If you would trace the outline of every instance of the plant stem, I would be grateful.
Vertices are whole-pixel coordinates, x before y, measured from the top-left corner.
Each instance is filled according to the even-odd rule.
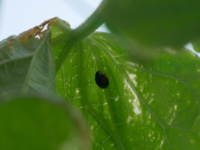
[[[66,46],[60,54],[56,62],[56,73],[58,72],[65,60],[67,56],[68,53],[69,55],[69,52],[77,42],[82,40],[91,34],[100,26],[104,23],[104,21],[100,14],[105,10],[106,2],[107,1],[103,0],[102,2],[92,15],[82,24],[78,27],[76,29],[72,30],[69,36],[70,36],[68,44]]]

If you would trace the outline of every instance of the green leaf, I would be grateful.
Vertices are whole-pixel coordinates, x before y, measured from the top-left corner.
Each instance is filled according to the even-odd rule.
[[[92,149],[146,149],[169,149],[173,150],[178,149],[200,149],[199,129],[200,123],[199,111],[200,107],[198,98],[199,96],[200,76],[199,71],[200,61],[197,56],[185,49],[178,53],[174,50],[169,48],[157,50],[158,54],[154,59],[149,59],[145,61],[137,61],[138,55],[128,51],[124,45],[121,45],[117,38],[113,34],[100,33],[96,33],[81,41],[67,49],[68,45],[68,41],[59,43],[64,47],[58,46],[53,46],[53,51],[57,59],[62,50],[66,51],[65,55],[66,59],[56,77],[56,88],[59,95],[63,97],[72,105],[80,110],[85,116],[89,123],[92,134],[93,145]],[[95,82],[95,73],[100,70],[109,78],[109,86],[105,90],[98,87]],[[59,33],[58,29],[55,33]]]
[[[14,36],[12,36],[0,42],[0,73],[1,71],[0,80],[0,97],[8,97],[15,93],[21,93],[28,94],[26,93],[48,95],[50,91],[51,94],[55,93],[55,64],[51,47],[49,43],[50,35],[51,35],[49,29],[41,39],[37,39],[32,37],[26,42],[22,39]]]
[[[33,97],[21,97],[17,98],[13,98],[6,102],[0,104],[0,122],[1,120],[0,129],[0,149],[5,150],[42,150],[70,150],[68,149],[79,150],[77,149],[87,150],[89,145],[88,141],[88,133],[85,127],[85,125],[81,120],[79,115],[75,112],[65,103],[61,101],[53,99],[49,99]]]
[[[192,42],[193,49],[198,53],[199,51],[200,53],[200,41],[199,40],[195,42]]]
[[[51,38],[51,44],[54,45],[59,45],[59,43],[62,43],[68,40],[69,38],[69,34],[71,30],[69,23],[68,23],[65,21],[58,18],[55,18],[50,24],[49,28],[50,28],[52,33]]]
[[[114,32],[124,36],[135,40],[141,44],[148,46],[158,46],[179,47],[183,46],[188,43],[199,39],[200,32],[199,27],[200,26],[199,15],[200,12],[199,7],[200,3],[196,0],[184,0],[180,1],[176,0],[165,1],[155,0],[134,0],[104,0],[100,6],[105,8],[101,11],[101,15],[104,19],[109,29]]]

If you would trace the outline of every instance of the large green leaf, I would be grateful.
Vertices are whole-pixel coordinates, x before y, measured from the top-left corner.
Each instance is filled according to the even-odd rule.
[[[58,100],[33,97],[18,97],[10,100],[5,103],[0,103],[0,122],[1,120],[0,129],[0,149],[3,150],[73,150],[77,150],[81,149],[83,150],[87,150],[89,145],[88,139],[88,134],[84,124],[81,120],[79,115],[75,112],[65,103]]]
[[[88,120],[92,134],[93,145],[93,149],[145,149],[143,150],[151,149],[155,150],[160,149],[169,149],[173,150],[180,149],[200,149],[200,136],[199,95],[200,61],[197,56],[185,49],[178,53],[172,49],[160,49],[159,54],[155,58],[144,61],[134,61],[138,55],[128,52],[126,48],[117,41],[114,35],[103,33],[96,33],[78,43],[72,48],[68,42],[70,34],[66,42],[62,41],[58,45],[52,45],[56,60],[63,49],[66,55],[66,59],[56,77],[56,88],[58,93],[63,97],[72,105],[80,110]],[[95,82],[95,73],[100,70],[109,78],[109,86],[105,90],[98,87]],[[52,24],[50,27],[52,31],[52,36],[57,37],[62,34],[56,24]],[[68,27],[66,24],[66,31]]]
[[[19,94],[20,93],[27,93],[47,95],[51,92],[51,94],[55,92],[55,65],[52,51],[51,47],[49,43],[50,37],[50,31],[47,31],[46,33],[40,40],[32,37],[26,42],[21,38],[14,36],[12,36],[0,42],[0,73],[1,71],[0,78],[0,97],[6,97],[10,96],[15,93]]]

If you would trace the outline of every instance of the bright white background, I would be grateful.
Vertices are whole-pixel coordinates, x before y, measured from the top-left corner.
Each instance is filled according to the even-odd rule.
[[[0,41],[6,38],[11,35],[17,35],[20,33],[40,24],[44,21],[54,17],[58,17],[66,21],[70,24],[72,28],[76,28],[77,27],[87,19],[98,6],[102,0],[1,0],[0,19],[1,23],[0,24]],[[106,29],[102,27],[99,28],[100,31],[104,31]]]

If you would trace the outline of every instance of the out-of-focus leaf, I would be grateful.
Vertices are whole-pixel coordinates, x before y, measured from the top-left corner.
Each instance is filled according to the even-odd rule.
[[[27,93],[47,95],[50,93],[52,94],[55,93],[55,65],[52,51],[51,47],[49,43],[50,37],[50,31],[47,31],[43,38],[39,39],[32,37],[26,42],[21,38],[16,37],[12,36],[0,42],[0,73],[1,71],[0,78],[0,97],[8,97],[15,93]]]
[[[180,47],[189,42],[199,39],[200,35],[200,31],[199,29],[200,23],[199,16],[200,12],[199,5],[200,7],[200,2],[196,0],[184,0],[180,1],[176,0],[163,1],[157,0],[121,0],[106,0],[102,2],[107,4],[104,10],[101,14],[104,18],[106,22],[109,29],[114,32],[133,39],[142,44],[149,46],[161,46]]]
[[[200,52],[200,40],[199,40],[195,42],[192,42],[192,45],[194,49],[196,52]]]
[[[111,34],[99,33],[95,33],[86,39],[76,44],[71,50],[65,49],[68,53],[67,57],[56,78],[56,88],[58,93],[62,96],[72,105],[79,109],[86,117],[89,123],[92,133],[93,149],[129,149],[144,150],[151,149],[155,150],[162,149],[170,150],[181,149],[200,149],[200,140],[199,136],[200,130],[199,111],[200,107],[198,98],[200,95],[199,89],[200,85],[200,61],[198,57],[189,51],[183,49],[178,54],[176,50],[170,49],[163,49],[157,50],[159,54],[154,59],[150,59],[146,61],[137,61],[137,55],[129,51]],[[109,84],[108,88],[104,89],[99,88],[95,82],[95,73],[100,70],[109,78]],[[56,58],[64,47],[69,43],[62,42],[63,47],[52,47]],[[59,28],[54,32],[59,34]]]
[[[14,98],[6,102],[0,104],[0,141],[0,149],[3,150],[70,150],[80,150],[78,149],[87,150],[88,148],[88,134],[84,124],[81,120],[79,116],[67,105],[64,102],[52,100],[52,101],[42,98],[34,98],[23,97],[19,98]]]

